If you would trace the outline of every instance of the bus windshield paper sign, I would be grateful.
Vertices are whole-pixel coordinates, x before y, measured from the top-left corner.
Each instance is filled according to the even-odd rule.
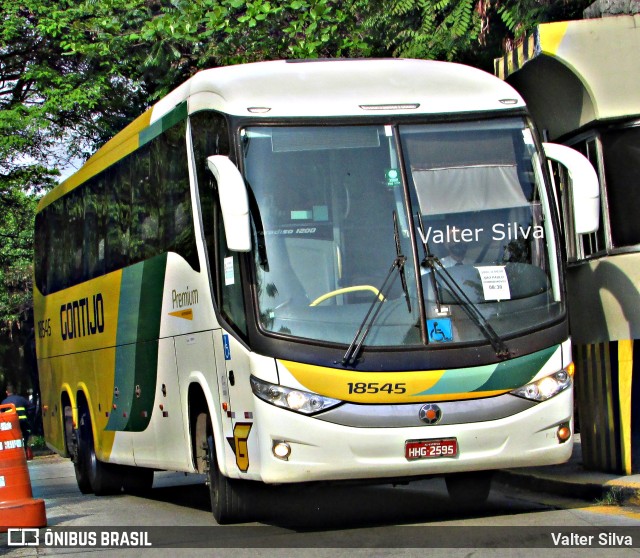
[[[233,261],[233,257],[224,257],[224,274],[225,286],[233,285],[235,282]]]
[[[511,298],[509,285],[506,271],[504,266],[485,266],[483,267],[477,267],[482,282],[485,300],[507,300]]]

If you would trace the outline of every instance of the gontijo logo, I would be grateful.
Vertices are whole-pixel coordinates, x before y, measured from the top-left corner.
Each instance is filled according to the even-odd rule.
[[[104,331],[105,320],[104,315],[104,305],[103,296],[100,292],[90,298],[88,297],[62,304],[60,308],[60,318],[61,336],[63,341],[96,334]]]

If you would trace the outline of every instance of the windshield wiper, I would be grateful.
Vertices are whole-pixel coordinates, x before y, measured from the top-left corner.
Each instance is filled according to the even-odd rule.
[[[394,237],[396,249],[396,261],[398,262],[402,261],[402,265],[397,265],[401,281],[402,288],[405,296],[409,313],[411,313],[411,305],[404,266],[406,262],[406,257],[402,254],[397,213],[394,209],[393,214]]]
[[[398,227],[396,210],[393,213],[394,235],[396,247],[396,256],[384,280],[367,311],[361,323],[358,328],[352,341],[340,363],[345,366],[351,366],[355,364],[362,349],[363,344],[378,316],[382,307],[382,303],[386,298],[387,294],[399,274],[400,277],[409,312],[411,312],[411,306],[404,268],[407,259],[401,252],[400,239]],[[398,274],[393,273],[397,268]],[[393,281],[389,282],[393,275]]]
[[[505,359],[510,356],[510,352],[502,339],[479,310],[477,306],[463,290],[437,257],[431,254],[425,238],[423,224],[421,215],[417,215],[421,232],[420,237],[423,243],[423,247],[425,251],[425,257],[421,263],[422,266],[430,268],[431,272],[431,278],[436,298],[437,312],[441,312],[440,294],[438,288],[438,282],[442,282],[447,289],[469,318],[474,323],[489,342],[498,358]]]
[[[419,211],[416,214],[421,234],[420,235],[422,241],[424,252],[424,257],[421,263],[421,267],[429,268],[431,271],[430,278],[436,301],[436,311],[438,315],[442,315],[442,302],[438,284],[436,278],[436,269],[435,256],[431,253],[429,245],[426,239],[422,216]]]

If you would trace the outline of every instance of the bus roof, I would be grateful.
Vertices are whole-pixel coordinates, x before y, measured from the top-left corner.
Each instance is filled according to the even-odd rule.
[[[489,74],[477,69],[457,64],[433,61],[401,59],[352,59],[348,60],[312,60],[272,61],[224,67],[201,71],[154,106],[152,121],[181,102],[198,94],[207,95],[209,107],[224,113],[243,116],[296,117],[320,116],[325,117],[356,116],[370,113],[374,107],[387,114],[423,114],[452,113],[505,109],[502,99],[512,99],[519,103],[523,103],[518,93]],[[255,111],[268,108],[268,112]]]
[[[200,71],[157,103],[108,142],[90,158],[80,170],[44,197],[40,202],[39,210],[144,144],[144,137],[151,137],[163,129],[162,121],[182,106],[185,115],[207,109],[238,116],[267,118],[312,117],[322,118],[385,115],[433,115],[507,110],[526,106],[521,97],[510,85],[490,74],[472,67],[446,62],[406,59],[334,59],[330,60],[298,60],[261,62],[216,68]]]

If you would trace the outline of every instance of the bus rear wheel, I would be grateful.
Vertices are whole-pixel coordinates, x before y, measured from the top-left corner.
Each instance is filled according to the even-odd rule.
[[[77,455],[74,465],[79,489],[84,494],[92,492],[96,495],[103,495],[119,493],[121,489],[122,483],[115,466],[98,460],[95,451],[95,447],[89,414],[85,411],[81,416],[78,430],[76,434],[77,438]]]
[[[207,437],[208,482],[213,516],[219,525],[248,522],[248,488],[245,481],[228,478],[221,473],[217,464],[213,435],[209,433]]]

